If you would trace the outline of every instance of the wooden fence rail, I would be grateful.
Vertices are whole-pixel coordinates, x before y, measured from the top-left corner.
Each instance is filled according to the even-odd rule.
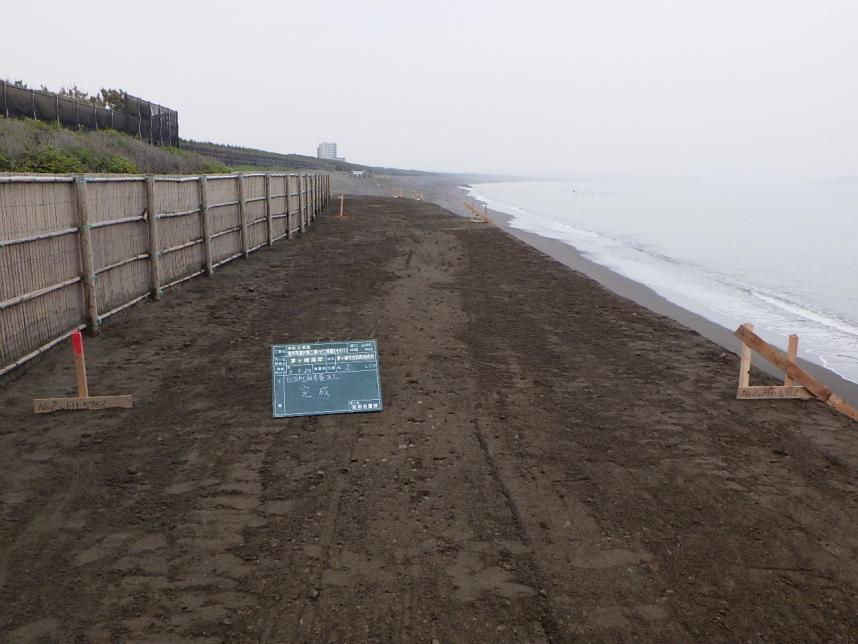
[[[106,176],[0,176],[0,377],[82,328],[96,334],[102,320],[148,297],[160,299],[163,291],[201,274],[211,275],[218,266],[307,229],[330,200],[330,176],[318,174],[261,173],[207,176],[110,177]]]

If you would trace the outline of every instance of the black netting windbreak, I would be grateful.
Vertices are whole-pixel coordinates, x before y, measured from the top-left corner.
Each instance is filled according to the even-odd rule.
[[[97,115],[96,108],[83,104],[79,104],[79,123],[82,128],[89,129],[97,129]]]
[[[96,108],[96,120],[98,129],[108,129],[113,127],[113,120],[112,115],[113,113],[109,110],[98,108]]]
[[[178,115],[176,111],[125,93],[123,104],[114,110],[108,110],[70,99],[59,97],[53,93],[27,89],[0,81],[0,116],[36,118],[40,120],[58,122],[64,127],[72,129],[114,129],[156,145],[179,145]]]
[[[62,126],[71,129],[79,129],[79,112],[78,103],[75,101],[61,98],[59,101],[59,119]]]
[[[34,93],[33,91],[9,85],[5,85],[5,109],[9,117],[26,117],[35,118],[34,101],[33,102]]]
[[[37,91],[33,93],[36,117],[41,120],[46,121],[57,121],[57,96],[53,94],[49,94]]]

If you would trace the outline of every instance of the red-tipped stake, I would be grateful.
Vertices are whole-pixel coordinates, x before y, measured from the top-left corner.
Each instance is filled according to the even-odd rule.
[[[87,380],[82,334],[78,331],[73,331],[71,338],[74,357],[78,396],[80,398],[85,398],[89,397],[88,383]]]
[[[78,396],[74,398],[58,398],[36,399],[33,402],[34,413],[39,414],[65,410],[98,410],[110,408],[130,408],[133,404],[133,399],[131,395],[108,396],[89,396],[82,336],[79,331],[72,331],[71,340],[75,364],[75,372]]]

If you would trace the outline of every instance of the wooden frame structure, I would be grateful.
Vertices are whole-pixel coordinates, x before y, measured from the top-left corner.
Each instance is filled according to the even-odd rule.
[[[734,333],[741,341],[739,381],[737,391],[737,399],[804,399],[815,398],[825,403],[838,412],[858,422],[858,411],[797,365],[796,358],[798,343],[798,336],[792,334],[789,338],[788,351],[785,355],[767,343],[753,332],[753,324],[741,324]],[[783,386],[750,386],[749,382],[752,350],[786,373]]]
[[[73,398],[50,398],[33,400],[34,414],[50,413],[58,411],[85,410],[100,410],[110,408],[130,408],[134,405],[132,395],[98,396],[89,396],[82,336],[80,331],[73,331],[71,336],[75,365],[75,372],[78,396]]]
[[[480,211],[480,210],[469,203],[468,202],[464,202],[471,214],[470,221],[476,223],[490,223],[487,214],[487,204],[485,207],[485,212]]]

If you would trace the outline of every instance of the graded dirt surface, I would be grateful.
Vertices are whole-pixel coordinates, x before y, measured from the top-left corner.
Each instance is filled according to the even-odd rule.
[[[858,426],[814,401],[736,401],[737,358],[680,325],[619,297],[490,225],[470,223],[435,206],[402,198],[349,198],[344,221],[326,213],[305,233],[167,292],[162,302],[135,306],[86,343],[92,393],[135,395],[134,409],[33,416],[32,398],[72,394],[73,379],[67,346],[40,358],[0,388],[0,642],[348,642],[855,641],[858,637]],[[270,344],[285,342],[378,338],[385,410],[379,413],[271,419]]]

